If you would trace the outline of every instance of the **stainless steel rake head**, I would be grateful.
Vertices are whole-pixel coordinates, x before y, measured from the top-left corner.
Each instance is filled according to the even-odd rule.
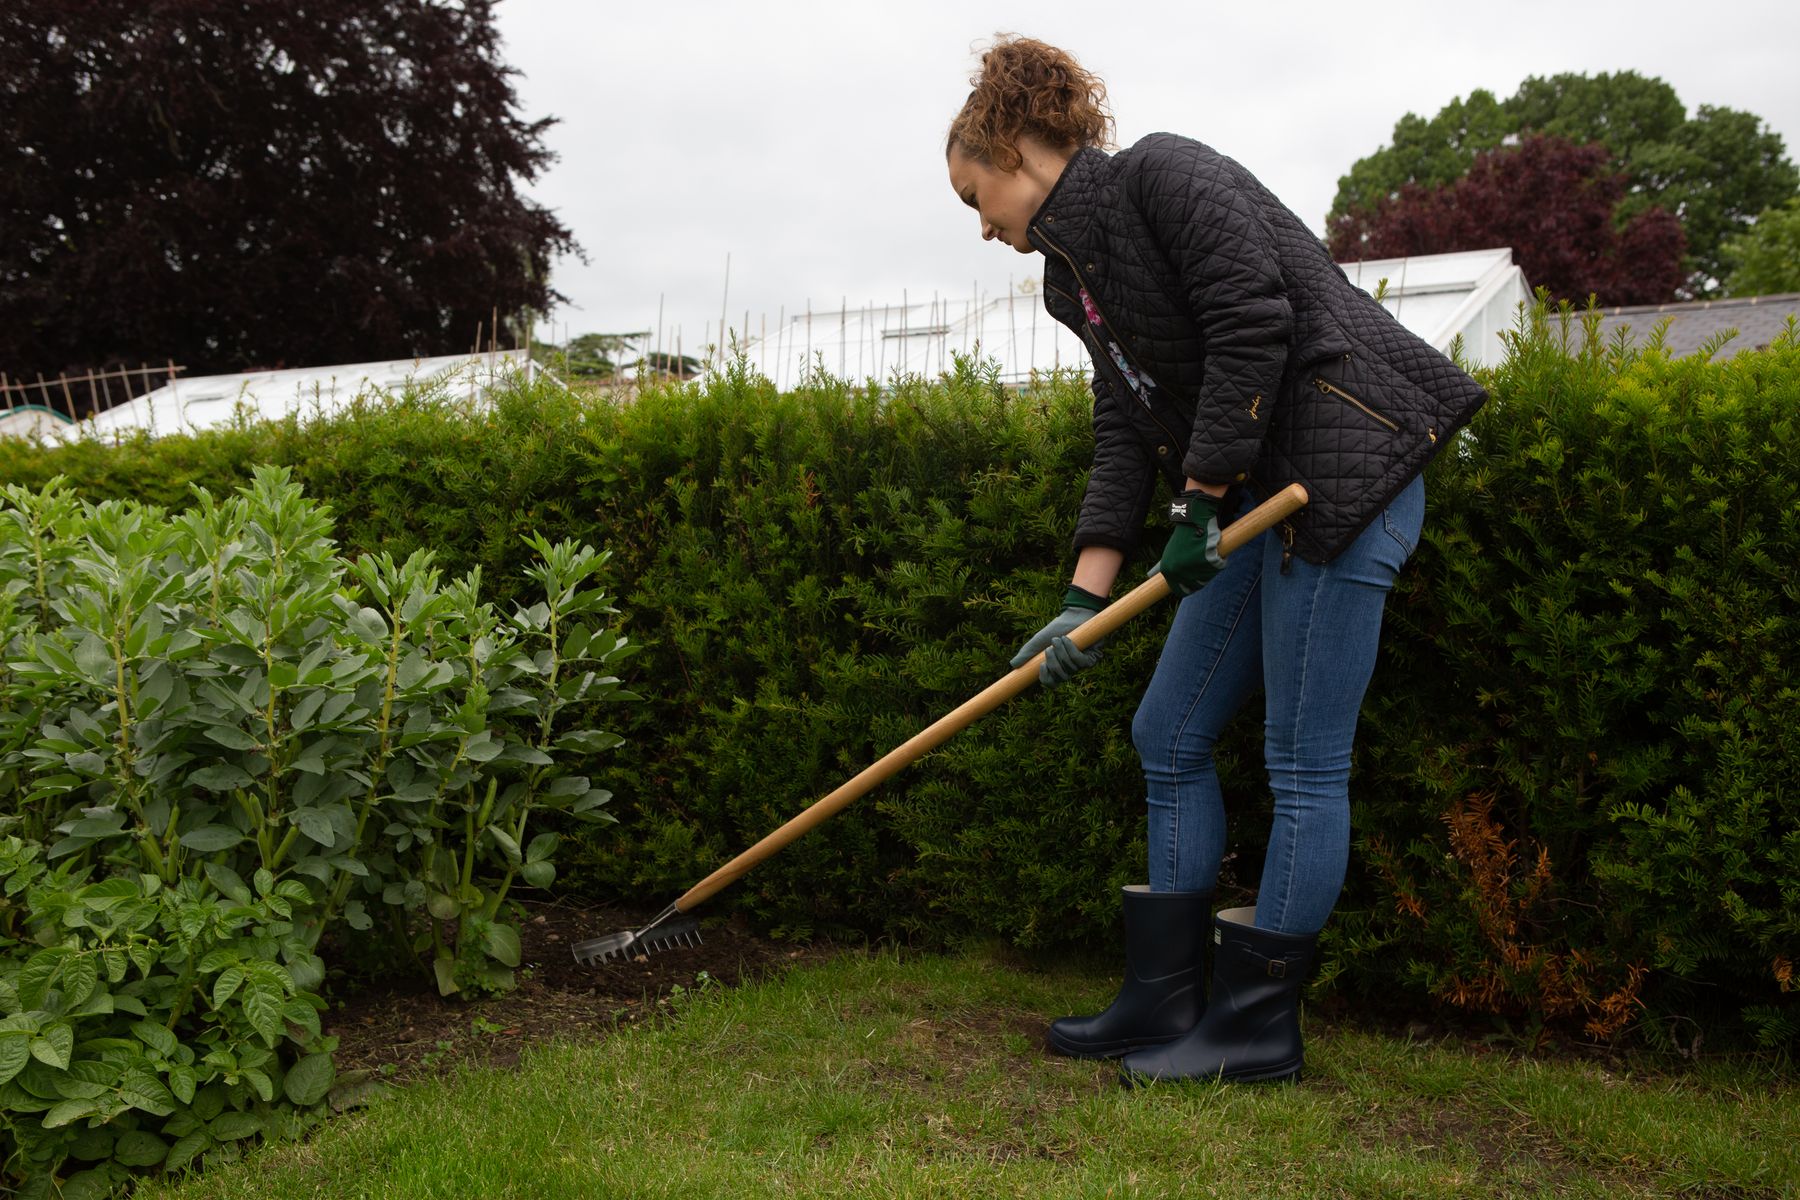
[[[701,945],[698,920],[680,915],[672,904],[644,927],[636,931],[629,930],[577,942],[571,949],[576,962],[586,965],[602,963],[616,958],[627,957],[685,946]]]

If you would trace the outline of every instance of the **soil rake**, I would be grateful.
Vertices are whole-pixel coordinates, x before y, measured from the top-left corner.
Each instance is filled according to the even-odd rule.
[[[1036,684],[1043,657],[1040,653],[896,748],[690,888],[643,927],[578,942],[572,948],[575,960],[585,964],[700,943],[698,921],[684,915],[767,859],[963,729]],[[1170,594],[1168,583],[1159,572],[1074,630],[1069,636],[1082,650],[1114,631]],[[1307,493],[1301,485],[1293,483],[1232,523],[1222,532],[1219,550],[1225,557],[1293,514],[1307,502]]]

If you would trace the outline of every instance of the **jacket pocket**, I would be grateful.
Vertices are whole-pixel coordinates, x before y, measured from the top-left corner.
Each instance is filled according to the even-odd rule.
[[[1315,375],[1312,382],[1314,386],[1321,394],[1332,397],[1353,407],[1375,422],[1394,434],[1400,432],[1400,425],[1392,419],[1380,413],[1343,388],[1319,375]]]

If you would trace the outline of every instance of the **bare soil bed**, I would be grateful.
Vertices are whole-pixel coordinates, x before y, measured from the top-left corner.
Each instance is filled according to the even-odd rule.
[[[323,1030],[341,1040],[335,1056],[339,1073],[367,1071],[372,1078],[398,1082],[441,1072],[459,1063],[511,1066],[525,1044],[602,1037],[620,1024],[641,1021],[660,1011],[675,988],[693,989],[706,977],[726,986],[770,976],[791,966],[828,959],[837,950],[825,944],[798,945],[761,939],[733,921],[702,925],[702,943],[594,965],[576,964],[569,947],[578,940],[640,926],[655,914],[565,901],[521,904],[527,914],[520,924],[522,955],[518,989],[504,996],[473,999],[440,997],[427,978],[411,976],[354,987],[333,979]]]

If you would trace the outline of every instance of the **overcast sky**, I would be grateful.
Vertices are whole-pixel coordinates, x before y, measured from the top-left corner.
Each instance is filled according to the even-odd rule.
[[[967,93],[979,46],[1003,29],[1063,45],[1107,82],[1121,145],[1160,129],[1194,136],[1242,162],[1318,231],[1343,172],[1389,140],[1395,120],[1408,111],[1427,116],[1478,87],[1504,98],[1528,75],[1633,70],[1669,81],[1690,111],[1705,103],[1756,112],[1800,154],[1800,5],[1791,0],[1740,0],[1715,7],[1684,0],[1643,0],[1633,4],[1545,2],[1259,0],[1253,3],[1036,0],[1029,4],[944,0],[727,3],[704,0],[604,5],[578,0],[503,0],[498,19],[526,117],[557,116],[547,142],[560,158],[530,190],[574,232],[589,261],[561,260],[552,282],[570,301],[553,315],[556,335],[655,328],[679,329],[692,355],[725,308],[729,326],[774,327],[780,313],[953,296],[999,291],[1041,269],[1041,259],[980,241],[977,217],[948,188],[942,153],[943,134]]]

